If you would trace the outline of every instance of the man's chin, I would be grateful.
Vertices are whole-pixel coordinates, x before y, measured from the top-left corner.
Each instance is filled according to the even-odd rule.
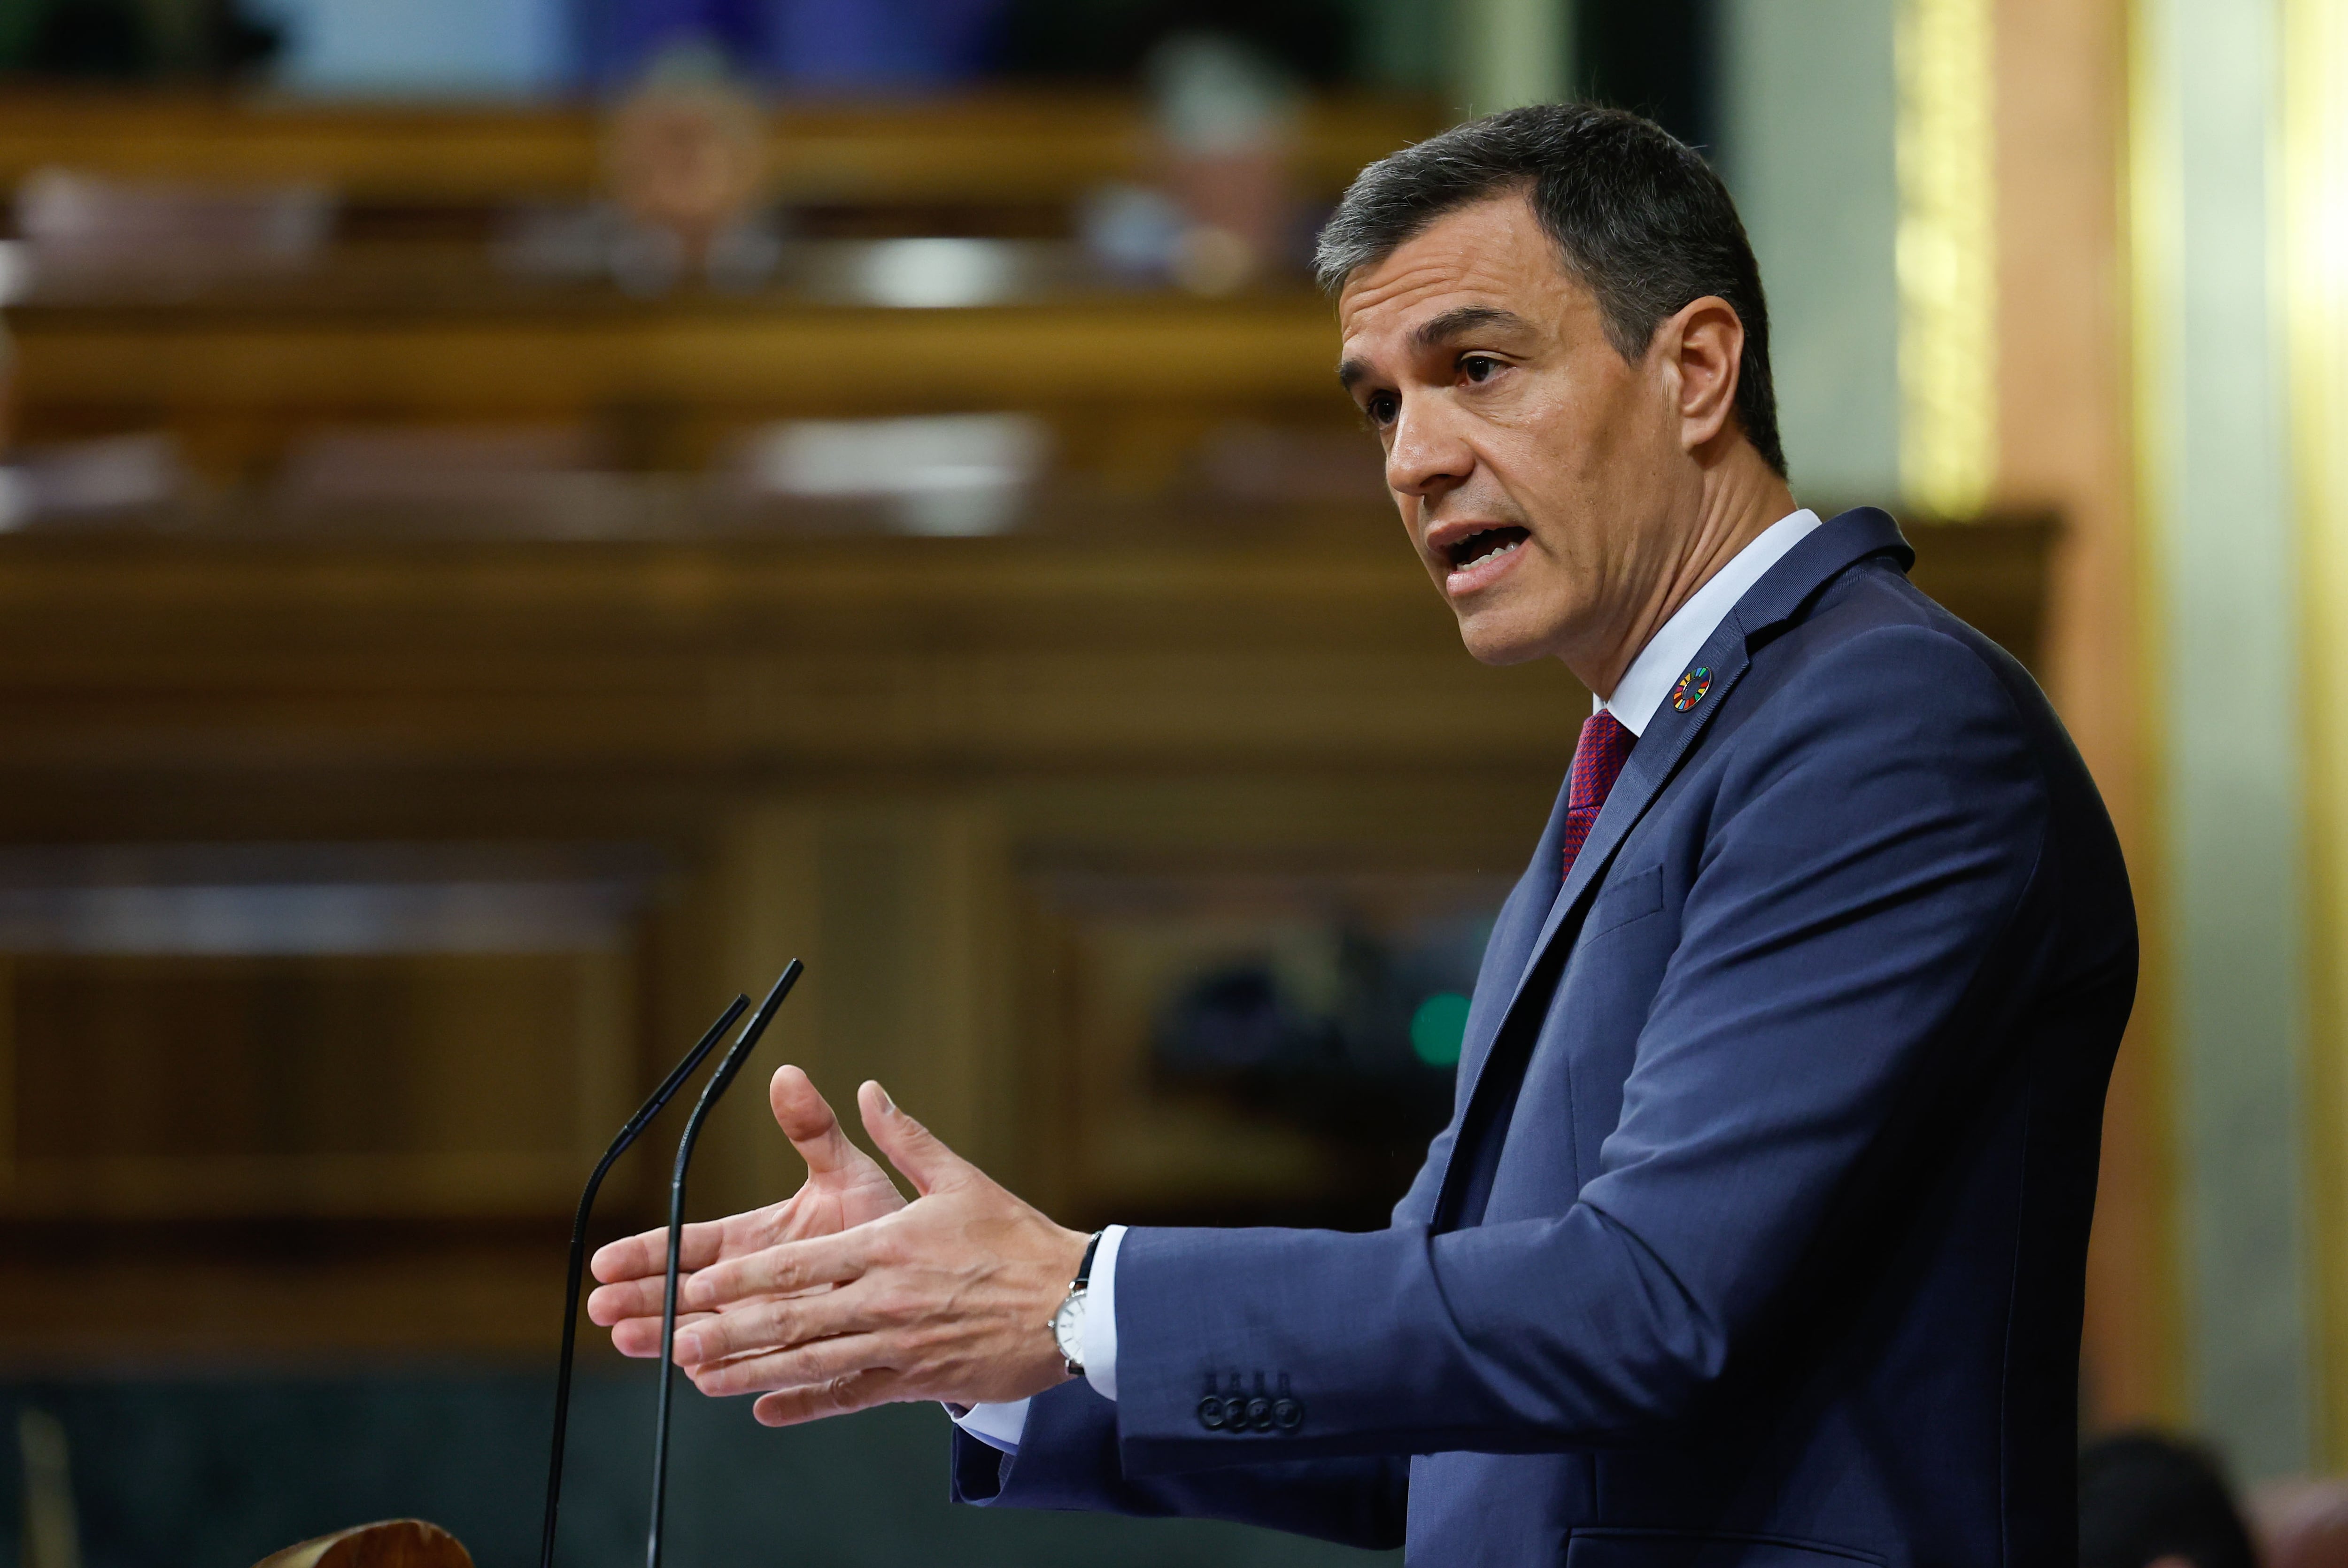
[[[1479,662],[1494,667],[1519,665],[1550,655],[1551,640],[1534,628],[1495,624],[1495,618],[1470,615],[1460,617],[1461,638],[1468,652]]]

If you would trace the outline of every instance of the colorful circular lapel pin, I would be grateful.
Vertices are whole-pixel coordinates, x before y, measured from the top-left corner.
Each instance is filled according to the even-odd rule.
[[[1677,684],[1672,698],[1673,706],[1676,711],[1686,712],[1702,701],[1711,689],[1713,674],[1706,666],[1694,666],[1684,674]]]

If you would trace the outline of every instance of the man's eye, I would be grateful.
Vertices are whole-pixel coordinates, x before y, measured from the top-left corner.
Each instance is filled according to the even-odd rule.
[[[1372,423],[1382,426],[1390,423],[1397,417],[1399,409],[1398,400],[1393,394],[1381,392],[1372,395],[1365,403],[1365,410]]]
[[[1472,355],[1463,357],[1459,364],[1460,371],[1470,383],[1482,383],[1502,367],[1501,362],[1488,356]]]

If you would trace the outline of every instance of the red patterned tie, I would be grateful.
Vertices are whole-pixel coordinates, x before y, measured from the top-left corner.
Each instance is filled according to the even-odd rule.
[[[1562,833],[1563,874],[1570,876],[1573,864],[1638,738],[1610,713],[1601,710],[1583,722],[1570,767],[1567,809]]]

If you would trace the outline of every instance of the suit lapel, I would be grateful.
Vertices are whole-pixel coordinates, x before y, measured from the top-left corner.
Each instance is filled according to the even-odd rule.
[[[1561,786],[1529,864],[1504,906],[1491,934],[1464,1036],[1460,1071],[1473,1078],[1489,1047],[1520,977],[1536,949],[1559,890],[1565,818],[1570,786]]]
[[[1743,645],[1745,634],[1732,615],[1715,634],[1694,663],[1714,671],[1714,687],[1697,709],[1680,714],[1665,703],[1640,738],[1544,918],[1536,939],[1529,945],[1509,985],[1507,1004],[1495,1022],[1495,1037],[1526,1003],[1530,982],[1540,958],[1579,916],[1624,837],[1644,814],[1707,726],[1748,664]],[[1551,844],[1550,852],[1561,859],[1561,846]]]
[[[1617,850],[1710,728],[1749,665],[1752,640],[1794,616],[1824,584],[1858,560],[1886,552],[1896,553],[1904,571],[1914,556],[1888,513],[1859,508],[1824,523],[1769,571],[1725,617],[1689,667],[1709,669],[1713,683],[1698,701],[1683,710],[1668,700],[1659,707],[1631,754],[1568,874],[1561,881],[1533,940],[1525,944],[1510,968],[1491,965],[1492,977],[1509,976],[1505,1002],[1470,1035],[1481,1048],[1463,1057],[1460,1070],[1471,1074],[1461,1121],[1462,1135],[1452,1150],[1434,1212],[1445,1215],[1457,1201],[1457,1184],[1474,1157],[1467,1149],[1468,1139],[1491,1122],[1491,1073],[1498,1043],[1510,1026],[1537,1031],[1540,1021],[1529,1010],[1548,1010],[1550,986],[1532,985],[1543,959],[1559,941],[1570,939]],[[1561,830],[1567,793],[1561,790],[1539,851],[1554,865],[1561,861]],[[1516,947],[1529,923],[1530,904],[1524,923],[1509,934]],[[1520,1079],[1511,1077],[1506,1088],[1511,1095]]]

